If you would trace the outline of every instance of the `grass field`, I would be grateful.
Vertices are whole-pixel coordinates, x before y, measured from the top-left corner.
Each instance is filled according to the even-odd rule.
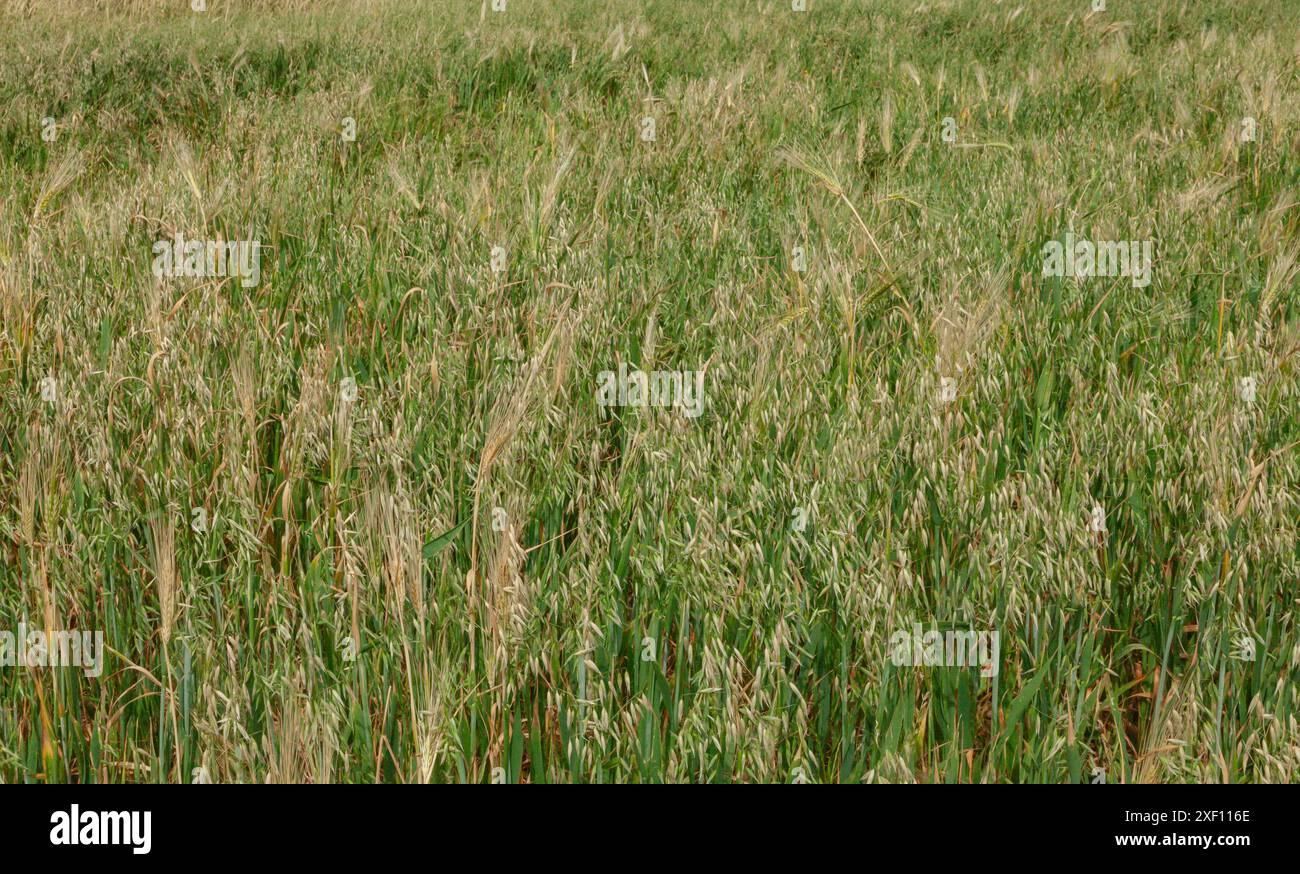
[[[0,631],[101,631],[103,672],[23,663],[15,641],[0,672],[0,780],[7,782],[1300,782],[1300,13],[1294,0],[1084,0],[809,0],[801,13],[787,0],[508,0],[504,12],[471,0],[208,0],[200,13],[186,0],[0,0]],[[891,637],[915,626],[998,634],[994,669],[896,664]],[[1045,275],[1046,246],[1071,239],[1147,242],[1154,252],[1149,277]],[[156,247],[176,238],[260,243],[259,275],[157,276]],[[701,379],[700,412],[601,402],[602,374],[622,368]]]

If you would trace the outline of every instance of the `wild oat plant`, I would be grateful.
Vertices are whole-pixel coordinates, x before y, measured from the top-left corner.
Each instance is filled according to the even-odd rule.
[[[705,0],[0,0],[0,778],[7,782],[1294,782],[1300,779],[1300,382],[1300,15],[1291,0]]]

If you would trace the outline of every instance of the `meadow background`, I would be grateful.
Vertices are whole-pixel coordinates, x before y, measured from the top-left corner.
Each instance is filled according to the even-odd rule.
[[[1112,0],[1097,14],[1089,0],[810,0],[803,14],[783,0],[510,0],[501,14],[483,2],[210,0],[199,14],[184,0],[0,0],[0,625],[103,630],[105,673],[0,666],[0,780],[7,782],[654,782],[1129,782],[1300,780],[1297,608],[1300,591],[1300,311],[1300,7],[1292,0]],[[1041,248],[1067,231],[1087,240],[1155,240],[1154,282],[1043,278]],[[174,235],[262,241],[261,283],[153,277],[151,245]],[[596,406],[596,375],[623,362],[647,370],[706,370],[704,415]],[[915,623],[1000,632],[1000,673],[891,665],[888,636]],[[941,378],[956,379],[957,400],[939,403]],[[1233,657],[1243,637],[1256,640],[1256,660]],[[505,273],[490,270],[492,246],[507,250]],[[1093,506],[1104,508],[1106,532],[1089,530]],[[1253,404],[1237,387],[1258,378]]]

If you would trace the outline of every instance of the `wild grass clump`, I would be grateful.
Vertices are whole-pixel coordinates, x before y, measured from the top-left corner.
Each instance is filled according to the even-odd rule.
[[[1300,778],[1298,603],[1300,591],[1300,177],[1300,41],[1290,0],[1191,0],[992,2],[768,2],[509,1],[508,8],[415,0],[210,0],[201,14],[180,0],[3,1],[0,23],[0,627],[102,629],[105,671],[0,666],[0,779],[9,782],[576,782],[597,781],[1024,782],[1293,782]],[[915,622],[1000,633],[999,672],[893,665],[888,635]],[[1042,246],[1064,236],[1154,242],[1153,282],[1043,276]],[[619,368],[706,372],[704,415],[596,404],[597,374]],[[261,241],[261,279],[155,277],[150,247],[180,232],[188,238]]]

